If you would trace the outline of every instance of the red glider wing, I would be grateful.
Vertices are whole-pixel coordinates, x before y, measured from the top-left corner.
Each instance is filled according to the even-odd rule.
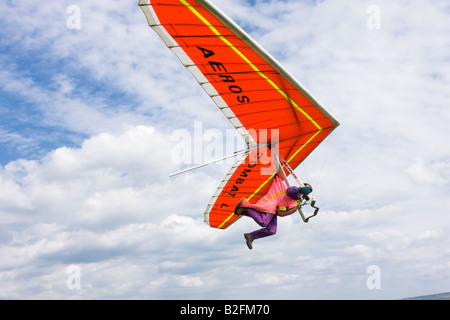
[[[238,219],[233,214],[234,207],[242,197],[256,201],[270,188],[270,182],[275,172],[275,166],[269,165],[274,171],[268,174],[267,159],[271,158],[270,151],[266,146],[277,142],[277,150],[294,170],[339,124],[283,67],[222,12],[209,2],[204,0],[140,0],[139,4],[146,15],[149,25],[159,34],[166,44],[177,56],[243,137],[251,150],[257,149],[238,161],[222,182],[205,211],[205,221],[212,227],[224,229]]]

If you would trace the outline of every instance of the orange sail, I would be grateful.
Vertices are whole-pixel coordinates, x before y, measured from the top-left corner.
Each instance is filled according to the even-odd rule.
[[[236,163],[222,182],[206,209],[204,221],[212,227],[225,229],[239,218],[233,214],[235,205],[243,197],[256,202],[268,191],[276,171],[274,164],[270,160],[274,151],[285,159],[291,168],[296,168],[339,124],[283,67],[222,12],[206,0],[140,0],[139,4],[146,16],[149,24],[161,37],[169,49],[175,53],[185,67],[189,69],[199,83],[246,141],[251,151]]]

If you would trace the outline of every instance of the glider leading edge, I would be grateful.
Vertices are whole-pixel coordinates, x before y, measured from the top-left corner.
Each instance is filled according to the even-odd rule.
[[[246,141],[248,148],[227,174],[209,203],[205,212],[205,223],[214,228],[225,229],[244,215],[252,217],[266,230],[246,236],[247,243],[251,249],[251,241],[259,237],[263,234],[270,235],[276,227],[276,217],[293,213],[298,206],[301,212],[302,198],[316,208],[314,198],[305,192],[305,186],[295,175],[294,170],[339,124],[283,67],[229,18],[212,4],[205,0],[140,0],[139,5],[143,11],[151,28],[157,32],[167,46],[182,62]],[[279,199],[279,194],[270,200],[277,207],[285,207],[289,210],[283,213],[272,210],[268,212],[262,211],[249,202],[261,205],[274,190],[288,198]],[[293,175],[300,187],[295,194],[292,193],[293,187],[289,188],[288,175]],[[281,205],[284,200],[287,205]]]

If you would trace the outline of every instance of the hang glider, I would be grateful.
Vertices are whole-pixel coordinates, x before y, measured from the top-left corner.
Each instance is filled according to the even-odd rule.
[[[167,46],[182,62],[246,141],[248,149],[235,164],[220,185],[207,207],[205,214],[205,222],[214,228],[225,229],[240,217],[233,214],[236,204],[244,197],[255,202],[266,194],[279,167],[271,160],[277,157],[284,159],[283,175],[289,175],[339,124],[283,67],[229,18],[207,0],[140,0],[139,4],[144,13],[151,28],[157,32]]]

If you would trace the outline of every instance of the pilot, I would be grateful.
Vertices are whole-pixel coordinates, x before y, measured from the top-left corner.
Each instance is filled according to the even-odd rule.
[[[267,237],[276,234],[277,228],[277,216],[284,217],[293,214],[297,209],[298,204],[310,194],[313,191],[312,186],[305,182],[304,187],[286,187],[285,183],[277,176],[276,176],[268,193],[255,204],[249,203],[245,198],[239,201],[234,212],[235,215],[244,215],[253,218],[253,220],[263,228],[249,233],[245,233],[244,236],[246,243],[249,249],[253,248],[252,242],[257,239]]]

